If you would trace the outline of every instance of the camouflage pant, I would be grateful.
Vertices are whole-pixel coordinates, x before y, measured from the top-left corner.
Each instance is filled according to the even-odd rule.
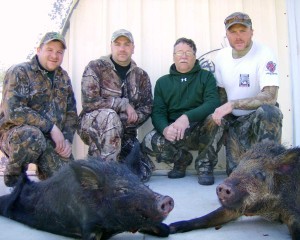
[[[120,161],[126,158],[132,149],[134,145],[138,142],[137,138],[137,130],[133,127],[127,127],[123,120],[114,110],[108,109],[99,109],[101,110],[96,110],[81,117],[81,127],[78,131],[81,138],[89,147],[88,154],[91,156],[98,156],[105,160],[109,160]],[[146,154],[140,153],[139,156],[140,171],[138,175],[144,181],[149,179],[154,169],[154,165]]]
[[[121,149],[121,140],[123,133],[123,129],[122,124],[118,115],[114,110],[108,109],[100,109],[89,113],[84,114],[81,118],[81,126],[78,132],[83,142],[89,146],[88,153],[91,156],[99,156],[106,160],[117,160],[119,156]]]
[[[60,156],[55,152],[54,148],[54,144],[50,137],[45,137],[43,133],[37,128],[32,126],[25,125],[23,126],[15,127],[4,133],[1,138],[1,149],[8,157],[8,163],[6,167],[5,174],[10,175],[19,175],[22,171],[26,171],[29,163],[33,163],[37,165],[37,175],[41,180],[45,179],[49,177],[62,166],[72,160],[73,160],[73,156],[71,154],[70,158],[64,158]]]
[[[198,173],[203,171],[207,171],[208,168],[211,169],[216,165],[218,159],[217,156],[218,149],[214,145],[215,137],[217,134],[219,127],[215,123],[209,115],[204,122],[192,123],[190,124],[190,128],[186,129],[184,137],[182,140],[171,142],[165,139],[163,135],[157,132],[155,129],[146,135],[142,143],[142,147],[143,151],[153,157],[156,157],[157,162],[174,163],[180,160],[180,157],[189,150],[198,150],[198,155],[195,161],[195,168]]]
[[[273,140],[281,144],[282,120],[283,116],[279,108],[274,106],[268,105],[263,105],[255,111],[248,115],[237,117],[230,115],[226,118],[224,126],[224,137],[225,141],[224,143],[226,150],[226,171],[228,175],[234,170],[239,162],[239,156],[256,143],[261,142],[265,140]]]

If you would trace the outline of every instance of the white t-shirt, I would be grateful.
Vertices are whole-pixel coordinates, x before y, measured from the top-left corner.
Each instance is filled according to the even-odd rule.
[[[235,60],[232,56],[232,48],[228,47],[220,50],[216,58],[215,65],[215,74],[218,86],[226,89],[228,101],[233,100],[254,97],[266,86],[279,86],[279,81],[277,65],[277,60],[269,48],[254,41],[253,44],[249,52],[243,57]],[[244,110],[234,109],[232,113],[236,116],[240,116],[248,114],[254,110]]]

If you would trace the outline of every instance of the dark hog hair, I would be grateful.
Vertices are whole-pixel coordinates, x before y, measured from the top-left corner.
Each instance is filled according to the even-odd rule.
[[[286,182],[290,176],[281,171],[287,166],[286,170],[293,171],[298,169],[294,167],[294,163],[286,164],[286,155],[287,151],[286,148],[279,144],[270,141],[254,145],[251,149],[242,154],[239,164],[229,177],[225,179],[223,183],[218,186],[216,190],[221,204],[230,209],[237,210],[243,214],[247,214],[252,215],[258,211],[258,208],[263,208],[265,204],[269,205],[275,199],[277,203],[278,190],[281,191],[284,187],[281,185],[290,185]],[[268,207],[267,212],[269,212],[269,206]],[[263,214],[266,211],[262,211]]]
[[[30,181],[25,173],[19,180],[17,185],[12,193],[0,197],[0,214],[4,216],[38,229],[69,237],[87,239],[109,239],[112,235],[126,231],[135,232],[139,230],[158,236],[168,236],[169,232],[168,226],[162,223],[172,209],[174,205],[173,199],[167,196],[163,196],[154,192],[140,181],[125,165],[114,162],[105,162],[97,159],[75,161],[63,167],[53,176],[45,181],[37,182]]]
[[[300,178],[300,148],[298,147],[287,149],[282,145],[269,141],[257,144],[241,156],[241,160],[239,164],[229,177],[224,180],[224,182],[219,185],[216,190],[219,200],[222,206],[208,214],[201,217],[185,221],[181,221],[170,224],[170,229],[171,233],[184,232],[202,228],[215,227],[219,228],[221,225],[238,218],[243,215],[248,216],[261,216],[269,220],[282,222],[286,224],[293,240],[300,239],[300,190],[299,186]]]

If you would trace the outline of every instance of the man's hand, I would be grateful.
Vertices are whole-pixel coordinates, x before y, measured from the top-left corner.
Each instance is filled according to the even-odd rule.
[[[127,122],[129,124],[134,123],[138,120],[138,116],[134,108],[129,104],[128,104],[126,109],[127,117],[128,117]]]
[[[59,155],[65,158],[69,158],[72,152],[72,147],[71,143],[67,140],[65,140],[65,145],[64,149],[60,152],[58,152]]]
[[[221,125],[221,121],[224,116],[230,113],[231,113],[234,108],[234,106],[233,102],[228,102],[219,107],[215,109],[214,113],[212,114],[212,118],[219,127]]]
[[[177,129],[174,128],[172,124],[168,126],[164,129],[163,134],[166,139],[172,142],[176,140],[178,132]]]
[[[68,142],[64,137],[64,136],[59,128],[55,125],[54,125],[50,133],[51,137],[55,144],[55,148],[54,150],[61,156],[65,158],[68,158],[71,154],[72,150],[71,143]]]
[[[183,114],[173,123],[171,125],[175,130],[176,128],[176,136],[175,140],[177,140],[177,141],[184,138],[185,131],[188,127],[189,129],[189,121],[188,117],[184,114]]]

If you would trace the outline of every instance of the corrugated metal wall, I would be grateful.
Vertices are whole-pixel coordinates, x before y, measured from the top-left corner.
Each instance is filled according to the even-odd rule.
[[[300,146],[300,127],[298,123],[300,122],[300,97],[299,93],[300,89],[300,80],[299,82],[300,74],[300,14],[299,16],[300,10],[300,0],[287,0],[287,8],[289,28],[289,46],[290,52],[289,50],[290,56],[290,74],[292,81],[291,86],[292,84],[293,108],[293,125],[294,129],[292,133],[293,133],[293,142],[295,146]]]
[[[79,113],[81,109],[80,83],[84,68],[90,60],[98,58],[109,53],[110,49],[110,39],[112,32],[120,28],[124,28],[132,31],[135,41],[135,53],[132,58],[149,73],[154,88],[156,80],[162,75],[167,73],[172,62],[172,51],[175,40],[180,37],[192,38],[196,43],[198,50],[198,57],[208,52],[228,45],[223,22],[226,16],[235,11],[242,11],[248,13],[252,19],[254,31],[254,39],[263,42],[273,48],[279,59],[280,78],[281,84],[279,94],[279,102],[284,115],[283,130],[283,142],[290,146],[293,141],[293,135],[291,101],[291,81],[289,77],[289,64],[287,19],[285,1],[280,0],[161,0],[80,0],[70,18],[70,24],[67,29],[66,36],[68,43],[68,47],[64,62],[64,66],[68,71],[72,79],[77,99]],[[87,149],[77,136],[75,142],[74,152],[77,157],[84,157]],[[140,130],[140,139],[152,128],[149,120]],[[214,58],[214,53],[205,56],[205,60]]]

